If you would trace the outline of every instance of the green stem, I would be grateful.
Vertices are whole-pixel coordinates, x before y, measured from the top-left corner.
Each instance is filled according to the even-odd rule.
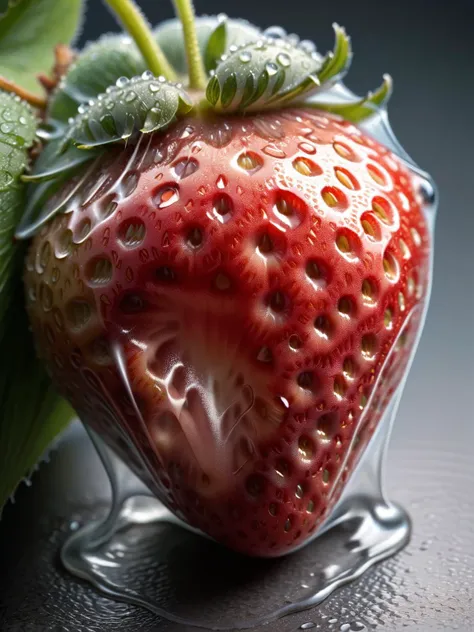
[[[182,25],[188,66],[189,82],[189,88],[197,90],[204,90],[207,83],[203,60],[200,52],[195,24],[195,17],[193,4],[193,0],[174,0],[175,9]]]
[[[175,73],[155,39],[148,23],[138,7],[133,0],[104,0],[110,7],[118,19],[133,39],[141,52],[151,72],[156,76],[162,76],[171,81],[175,81],[177,78]]]

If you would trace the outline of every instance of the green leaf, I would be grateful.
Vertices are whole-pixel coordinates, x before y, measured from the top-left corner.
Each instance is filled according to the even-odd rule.
[[[72,414],[68,406],[53,391],[49,379],[35,353],[25,310],[21,270],[26,245],[13,240],[15,227],[24,209],[26,185],[21,181],[21,176],[28,163],[28,152],[34,141],[37,121],[29,106],[15,96],[0,91],[0,357],[2,361],[0,372],[0,510],[24,476],[28,475],[51,441],[70,419]]]
[[[40,171],[44,165],[45,171],[40,173],[39,183],[33,182],[28,186],[27,193],[28,193],[24,212],[16,228],[15,235],[16,240],[23,240],[31,238],[42,226],[47,224],[58,212],[67,212],[68,203],[81,188],[94,169],[96,164],[93,159],[98,157],[98,152],[93,151],[77,150],[72,146],[66,149],[65,154],[58,159],[58,165],[62,165],[61,159],[74,150],[80,152],[87,161],[77,163],[72,169],[58,170],[52,175],[55,170],[53,161],[50,167],[50,172],[46,171],[49,163],[38,166]],[[87,168],[83,169],[84,162],[92,162]],[[57,152],[57,140],[54,148]],[[48,146],[45,151],[49,150]]]
[[[0,337],[2,332],[4,318],[9,304],[12,284],[18,258],[16,246],[13,239],[16,224],[21,216],[25,199],[23,186],[19,178],[28,164],[28,150],[32,146],[36,129],[36,119],[29,106],[13,95],[0,91]]]
[[[57,44],[69,44],[75,35],[82,13],[82,0],[23,0],[10,6],[7,12],[0,20],[0,75],[4,75],[8,79],[31,91],[37,93],[41,92],[36,77],[40,72],[49,73],[54,64],[54,49]]]
[[[62,149],[66,149],[72,144],[82,149],[88,149],[128,139],[136,132],[149,133],[165,128],[177,117],[190,111],[192,103],[188,95],[177,85],[167,82],[162,78],[157,79],[149,72],[145,72],[142,76],[129,79],[123,77],[117,81],[116,85],[109,88],[86,106],[80,106],[77,116],[71,123],[64,139]]]
[[[352,59],[352,53],[351,42],[344,29],[335,23],[333,26],[335,33],[335,43],[334,50],[328,53],[324,59],[322,66],[318,73],[318,78],[321,85],[332,81],[333,83],[341,79],[348,69]]]
[[[374,92],[369,92],[365,97],[349,102],[332,103],[324,101],[313,100],[304,103],[304,107],[310,107],[336,114],[353,123],[358,123],[376,114],[389,100],[391,96],[393,85],[390,75],[384,75],[384,80],[380,87]]]
[[[8,11],[11,8],[23,0],[0,0],[0,18],[2,18]]]
[[[204,55],[205,70],[209,73],[210,71],[215,69],[219,60],[226,50],[227,32],[227,25],[225,20],[221,20],[218,24],[215,29],[208,38]]]
[[[66,123],[77,114],[78,106],[88,102],[104,92],[108,86],[114,85],[119,78],[123,76],[129,78],[142,74],[147,68],[140,52],[130,37],[120,34],[118,35],[104,35],[98,40],[88,45],[69,69],[53,95],[48,110],[48,116],[52,119]]]
[[[270,107],[278,107],[285,104],[304,93],[315,91],[319,86],[318,73],[321,68],[321,57],[287,38],[262,37],[256,41],[234,48],[222,58],[210,80],[209,94],[212,98],[210,102],[216,110],[236,112],[261,110]],[[213,102],[218,91],[220,96]]]
[[[257,27],[244,20],[232,19],[222,16],[204,16],[196,18],[196,27],[200,51],[206,61],[206,55],[210,39],[221,24],[225,23],[226,38],[225,47],[221,55],[229,50],[231,46],[239,46],[249,41],[253,41],[259,37],[261,32]],[[187,66],[185,50],[182,27],[180,21],[176,19],[172,19],[159,25],[155,30],[155,36],[159,45],[170,62],[179,74],[184,75],[187,71]]]
[[[5,334],[0,342],[0,356],[3,360],[3,366],[0,372],[0,510],[24,477],[29,475],[52,441],[67,425],[74,415],[66,402],[57,395],[51,386],[51,382],[35,352],[32,339],[28,329],[28,321],[23,302],[24,298],[22,284],[18,275],[15,295],[11,300]]]
[[[49,143],[45,148],[36,163],[32,172],[21,179],[26,182],[41,182],[56,179],[62,176],[67,176],[69,177],[85,164],[97,156],[98,152],[80,150],[73,146],[69,146],[65,152],[60,151],[62,140],[56,140]]]

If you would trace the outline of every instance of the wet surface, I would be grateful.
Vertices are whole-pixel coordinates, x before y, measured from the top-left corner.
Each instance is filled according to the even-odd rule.
[[[400,553],[369,570],[362,578],[338,590],[318,607],[254,628],[254,632],[292,632],[309,623],[322,632],[385,629],[397,632],[407,629],[423,632],[453,630],[469,631],[474,627],[474,547],[472,489],[474,471],[469,444],[444,439],[435,432],[423,441],[396,432],[389,454],[388,487],[392,497],[409,511],[414,527],[410,544]],[[105,514],[109,492],[105,475],[88,438],[78,426],[65,438],[61,447],[34,477],[34,486],[20,488],[15,505],[7,507],[0,528],[2,575],[0,579],[0,630],[7,632],[30,632],[56,630],[93,632],[136,631],[192,632],[191,627],[166,621],[143,609],[108,599],[84,582],[73,578],[60,567],[59,552],[68,535],[91,518]],[[289,561],[250,561],[174,527],[165,526],[160,534],[167,541],[171,555],[161,587],[164,597],[172,600],[180,591],[188,596],[188,606],[193,608],[192,595],[215,596],[208,603],[216,612],[223,603],[222,617],[241,616],[237,608],[246,602],[262,608],[259,598],[266,592],[255,588],[271,585],[277,571],[283,575]],[[226,597],[225,590],[239,589],[239,600]],[[272,592],[276,597],[285,598],[287,587],[282,580],[279,594]],[[202,579],[210,569],[223,580]],[[286,577],[294,588],[294,577],[289,573]],[[305,557],[304,549],[298,555]]]

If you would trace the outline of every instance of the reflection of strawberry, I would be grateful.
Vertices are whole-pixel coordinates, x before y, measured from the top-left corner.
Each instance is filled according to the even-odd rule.
[[[426,293],[428,236],[412,176],[396,157],[349,122],[316,111],[287,109],[243,118],[183,119],[165,133],[131,144],[123,153],[107,152],[83,186],[70,214],[57,216],[34,240],[28,257],[26,279],[29,312],[41,352],[58,385],[87,423],[98,429],[171,508],[195,526],[232,547],[251,554],[276,556],[305,541],[327,516],[380,416],[380,409],[396,386],[406,356],[380,380],[383,368],[408,336],[404,326]]]

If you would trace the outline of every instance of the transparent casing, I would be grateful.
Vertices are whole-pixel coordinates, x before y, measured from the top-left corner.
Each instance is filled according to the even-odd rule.
[[[222,549],[222,557],[229,565],[249,564],[258,597],[251,604],[241,596],[238,585],[226,587],[232,592],[233,614],[226,617],[225,601],[202,609],[198,600],[172,598],[163,587],[176,572],[173,564],[187,565],[185,559],[176,554],[176,546],[184,546],[175,531],[184,529],[190,532],[188,543],[204,537],[201,547],[218,546],[165,507],[126,467],[94,431],[89,432],[109,477],[112,491],[112,503],[107,519],[94,521],[71,535],[62,550],[62,562],[73,574],[86,579],[108,594],[146,607],[158,615],[178,623],[211,629],[251,628],[291,612],[317,604],[339,586],[357,577],[373,564],[399,550],[410,538],[410,521],[404,510],[386,499],[383,486],[383,467],[385,451],[406,378],[420,337],[428,305],[432,266],[430,261],[430,276],[423,300],[408,316],[399,337],[408,340],[403,363],[391,356],[398,351],[395,343],[378,378],[396,385],[382,402],[367,402],[367,412],[375,405],[380,409],[375,430],[349,480],[336,480],[334,489],[341,497],[310,540],[296,548],[275,573],[275,560],[259,561],[259,572],[268,564],[271,572],[255,573],[255,560],[241,558],[236,562],[235,554]],[[382,108],[360,127],[394,152],[411,172],[414,182],[423,193],[425,202],[423,210],[431,241],[430,258],[433,252],[433,237],[437,197],[434,184],[429,176],[415,165],[396,140],[389,125],[386,111]],[[152,467],[134,445],[129,447],[134,453],[144,481],[153,481]],[[339,83],[327,95],[328,101],[347,101],[355,99],[353,94]],[[115,361],[122,373],[125,390],[130,389],[130,399],[134,402],[120,348],[115,348]],[[275,581],[285,582],[285,603],[280,600],[281,591],[275,591]],[[205,593],[210,580],[204,580],[200,591]],[[365,418],[363,413],[358,423],[363,428]],[[130,444],[125,431],[121,441]],[[159,497],[159,488],[149,485]],[[235,620],[235,611],[239,612],[239,621]],[[165,528],[164,522],[174,526]]]

